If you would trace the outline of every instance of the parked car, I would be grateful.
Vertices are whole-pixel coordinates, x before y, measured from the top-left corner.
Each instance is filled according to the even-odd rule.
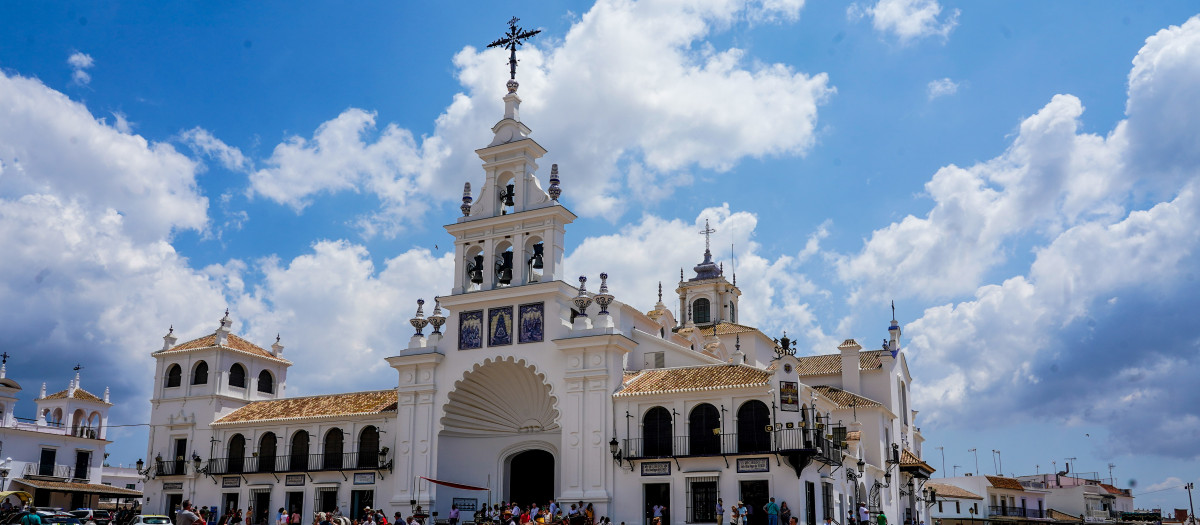
[[[68,513],[57,513],[51,516],[43,516],[42,519],[43,524],[70,525],[83,525],[80,520],[73,515]]]
[[[172,525],[170,518],[164,515],[136,515],[130,523],[130,525]]]
[[[70,512],[70,514],[84,524],[89,525],[93,524],[98,525],[110,525],[111,521],[111,517],[108,511],[104,510],[82,508]]]

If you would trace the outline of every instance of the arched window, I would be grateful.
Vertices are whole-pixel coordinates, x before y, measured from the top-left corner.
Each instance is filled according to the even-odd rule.
[[[82,437],[86,428],[86,420],[85,422],[86,414],[82,409],[77,409],[72,415],[72,419],[71,423],[72,429],[72,435]]]
[[[244,436],[239,433],[233,435],[229,441],[227,458],[228,464],[228,473],[244,473],[244,467],[246,448],[246,444]]]
[[[691,410],[689,417],[689,443],[691,455],[715,455],[721,453],[721,443],[720,428],[721,424],[719,411],[711,404],[705,403],[697,406]]]
[[[902,421],[906,426],[909,422],[909,413],[907,401],[906,389],[906,385],[902,382],[900,385],[900,397],[901,405]]]
[[[274,393],[274,382],[273,377],[267,369],[260,372],[258,379],[258,383],[257,388],[258,392],[267,393],[269,394]]]
[[[770,450],[770,433],[766,428],[770,423],[770,417],[768,408],[763,402],[756,400],[746,401],[737,411],[738,424],[738,453],[766,452]]]
[[[195,367],[193,373],[191,384],[194,385],[203,385],[208,383],[209,367],[205,361],[200,361]]]
[[[733,323],[737,323],[736,307],[735,303],[731,301],[729,304],[729,322]]]
[[[298,431],[293,437],[291,441],[290,454],[289,470],[295,472],[302,472],[308,470],[309,444],[309,434],[305,431]]]
[[[327,432],[324,442],[323,465],[323,469],[340,469],[343,465],[343,443],[344,439],[342,431],[338,428],[334,428]]]
[[[276,469],[277,441],[276,435],[272,432],[267,432],[260,438],[258,460],[257,472],[274,472]]]
[[[710,322],[711,317],[710,310],[710,301],[705,298],[699,298],[693,302],[692,313],[694,323],[701,324]]]
[[[643,420],[643,457],[664,457],[672,455],[672,415],[668,410],[660,406],[656,406],[647,412]]]
[[[359,438],[357,467],[361,469],[373,469],[378,467],[380,460],[379,449],[379,433],[377,428],[373,426],[368,426],[361,431]]]
[[[230,368],[229,377],[229,385],[232,387],[245,388],[246,384],[246,369],[241,365],[236,363]]]
[[[103,419],[99,412],[94,411],[89,415],[88,422],[88,427],[89,431],[87,437],[94,439],[100,437]]]
[[[169,388],[174,387],[178,387],[181,385],[182,369],[178,364],[173,364],[168,367],[165,383],[165,386]]]

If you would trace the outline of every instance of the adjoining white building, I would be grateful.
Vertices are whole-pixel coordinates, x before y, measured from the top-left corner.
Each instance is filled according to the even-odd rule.
[[[18,382],[7,376],[7,366],[0,363],[0,480],[0,490],[26,491],[33,496],[33,504],[40,507],[76,508],[93,505],[102,497],[117,496],[141,498],[140,491],[105,486],[101,482],[107,441],[108,410],[111,406],[107,387],[102,397],[83,390],[79,372],[66,389],[47,395],[44,382],[36,401],[36,419],[30,420],[15,417],[17,397],[22,388]]]
[[[668,309],[661,299],[651,312],[641,311],[609,295],[605,275],[568,280],[563,266],[566,226],[577,218],[557,200],[562,192],[557,164],[553,167],[545,191],[535,174],[544,151],[520,120],[516,81],[509,81],[503,118],[492,128],[494,140],[478,151],[486,177],[476,193],[466,184],[460,218],[445,227],[455,242],[454,287],[428,305],[418,301],[414,335],[386,361],[398,372],[395,389],[294,398],[283,395],[289,365],[279,340],[267,350],[234,335],[228,311],[215,332],[179,345],[171,332],[157,352],[148,454],[153,478],[146,483],[146,511],[167,513],[185,499],[224,510],[254,507],[253,524],[268,521],[267,513],[284,507],[307,514],[337,508],[354,518],[366,506],[410,515],[419,507],[445,516],[453,503],[468,512],[491,501],[584,503],[615,522],[644,523],[653,504],[666,505],[668,523],[713,523],[717,497],[729,507],[741,498],[756,508],[750,523],[766,523],[761,507],[769,496],[788,503],[803,524],[815,525],[827,515],[840,523],[860,501],[896,523],[924,519],[927,495],[923,483],[934,470],[920,460],[922,440],[908,396],[911,379],[900,344],[900,325],[893,319],[883,350],[866,351],[849,339],[832,354],[798,357],[786,336],[778,340],[738,321],[739,289],[707,251],[690,278],[680,273],[677,313]]]
[[[1122,513],[1134,513],[1135,509],[1131,490],[1118,488],[1110,484],[1101,482],[1098,475],[1041,474],[1029,476],[1019,476],[1021,483],[1027,486],[1040,488],[1049,493],[1046,497],[1047,505],[1054,510],[1071,516],[1078,517],[1087,522],[1113,522],[1122,521]]]
[[[972,522],[985,523],[1042,522],[1051,520],[1047,506],[1048,491],[1034,484],[1024,483],[1016,478],[997,476],[977,476],[969,475],[937,479],[935,483],[930,483],[926,486],[935,491],[931,509],[931,516],[943,525],[965,525]]]

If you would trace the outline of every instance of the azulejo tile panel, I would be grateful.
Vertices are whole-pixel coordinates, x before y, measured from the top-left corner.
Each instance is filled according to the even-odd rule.
[[[544,304],[540,302],[530,304],[520,305],[519,310],[519,343],[541,342],[544,338]]]
[[[503,306],[505,307],[491,308],[488,311],[488,346],[496,346],[511,345],[513,340],[513,306]]]
[[[460,312],[459,317],[459,350],[476,349],[481,348],[482,344],[483,326],[483,314],[482,310]]]

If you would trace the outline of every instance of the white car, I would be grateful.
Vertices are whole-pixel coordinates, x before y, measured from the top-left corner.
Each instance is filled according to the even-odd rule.
[[[170,518],[164,515],[137,515],[131,520],[130,525],[172,525]]]

